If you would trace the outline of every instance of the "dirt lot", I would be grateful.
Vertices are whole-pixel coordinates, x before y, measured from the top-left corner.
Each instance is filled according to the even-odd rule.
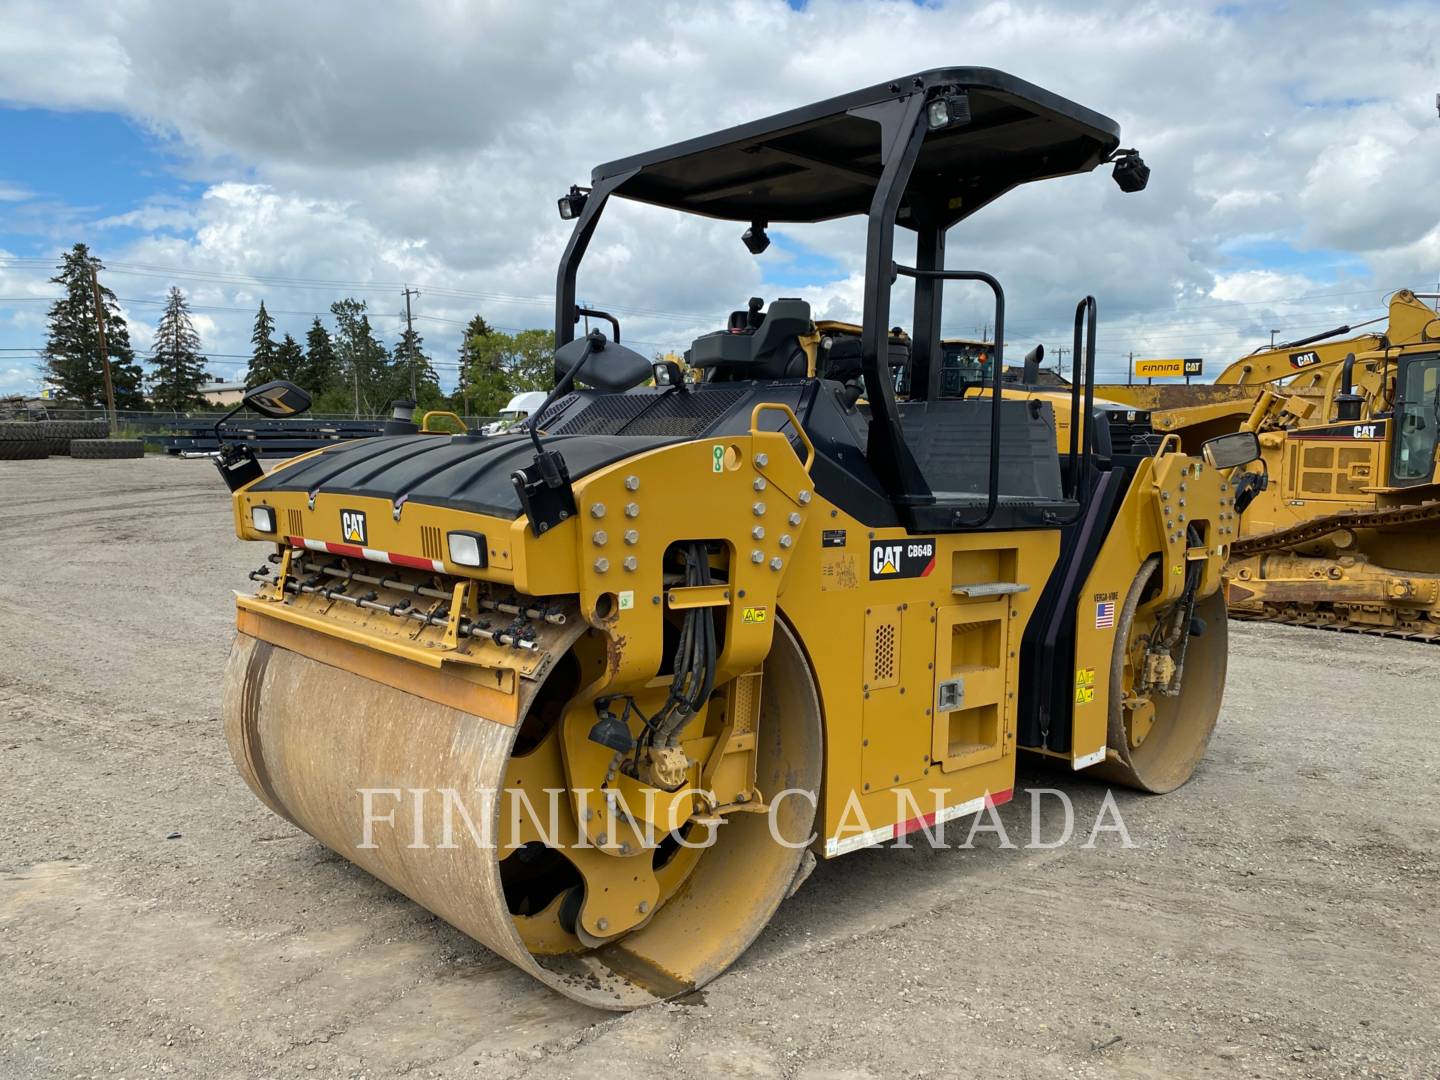
[[[0,1076],[386,1077],[682,1077],[1111,1076],[1435,1076],[1440,1067],[1436,910],[1440,826],[1439,649],[1405,643],[1235,624],[1227,701],[1210,755],[1190,786],[1162,800],[1116,793],[1136,848],[1105,835],[1092,849],[1004,850],[986,833],[971,850],[865,850],[821,867],[732,971],[689,1001],[621,1017],[587,1011],[553,994],[262,809],[231,768],[219,724],[219,678],[233,629],[230,596],[260,555],[233,538],[225,491],[207,462],[152,458],[137,462],[0,462],[0,775],[5,779],[0,878]],[[1060,786],[1075,799],[1081,839],[1093,823],[1104,789],[1079,778],[1026,769],[1002,820],[1017,838],[1028,835],[1028,786]]]

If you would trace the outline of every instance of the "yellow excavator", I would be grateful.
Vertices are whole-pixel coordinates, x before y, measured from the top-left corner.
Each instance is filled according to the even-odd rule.
[[[1148,792],[1169,792],[1189,779],[1205,752],[1224,692],[1227,643],[1220,574],[1238,530],[1233,475],[1259,453],[1253,433],[1231,433],[1187,454],[1176,437],[1106,423],[1084,440],[1068,417],[1094,415],[1095,300],[1077,304],[1076,332],[1087,331],[1085,383],[1046,397],[1018,397],[1001,384],[1005,290],[988,272],[945,268],[946,231],[1017,185],[1109,166],[1122,191],[1143,190],[1149,170],[1108,118],[1000,71],[956,67],[929,71],[601,166],[558,200],[573,228],[557,278],[555,385],[519,431],[430,435],[399,418],[383,437],[327,447],[264,472],[243,444],[226,444],[216,461],[232,493],[236,533],[269,552],[236,602],[238,632],[225,678],[225,733],[238,770],[264,805],[555,989],[594,1007],[627,1009],[686,993],[727,969],[818,860],[969,818],[1010,798],[1020,751]],[[863,324],[822,333],[804,299],[756,300],[686,352],[699,381],[623,346],[617,319],[576,305],[577,275],[604,208],[616,198],[743,224],[746,248],[763,253],[771,223],[858,218],[867,241]],[[939,329],[944,284],[980,281],[995,294],[995,353],[970,386],[947,388]],[[306,408],[302,389],[281,382],[253,389],[247,402],[269,416]],[[891,286],[899,275],[915,279],[912,329],[891,333]],[[914,267],[893,258],[899,227],[918,233]],[[580,317],[611,325],[576,337]]]
[[[1440,433],[1440,314],[1425,302],[1438,296],[1401,290],[1391,296],[1385,329],[1351,336],[1349,326],[1255,352],[1230,364],[1211,386],[1102,386],[1100,394],[1150,411],[1155,431],[1175,434],[1191,449],[1224,432],[1247,431],[1257,433],[1264,457],[1240,481],[1247,510],[1226,574],[1230,613],[1237,617],[1440,642],[1440,466],[1437,462],[1437,437]]]

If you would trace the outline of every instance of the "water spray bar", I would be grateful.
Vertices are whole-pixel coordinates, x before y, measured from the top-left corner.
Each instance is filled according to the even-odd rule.
[[[416,585],[393,578],[375,576],[347,570],[334,566],[320,566],[301,562],[297,568],[297,572],[313,572],[317,570],[331,576],[411,593],[422,596],[449,601],[452,597],[450,592],[420,585]],[[481,597],[476,600],[480,608],[512,615],[523,615],[529,618],[542,620],[553,625],[562,625],[567,621],[564,613],[550,612],[537,608],[523,608],[517,605]]]
[[[426,613],[412,607],[405,601],[398,605],[389,605],[378,602],[374,593],[359,597],[350,596],[336,588],[326,588],[305,582],[285,581],[285,592],[296,594],[317,594],[328,600],[345,602],[361,608],[419,621],[428,626],[446,626],[449,621],[449,614],[441,615],[439,609]],[[457,633],[466,636],[489,639],[500,645],[533,651],[539,647],[535,642],[506,631],[493,631],[480,626],[468,618],[461,617]]]

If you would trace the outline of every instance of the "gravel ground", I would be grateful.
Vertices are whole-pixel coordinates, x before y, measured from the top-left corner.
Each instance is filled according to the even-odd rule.
[[[0,770],[7,794],[0,850],[0,1077],[384,1077],[789,1077],[809,1079],[913,1076],[1435,1076],[1440,1070],[1435,899],[1440,878],[1440,750],[1434,737],[1440,649],[1400,642],[1233,623],[1227,700],[1210,754],[1191,784],[1165,799],[1115,793],[1136,848],[1110,835],[1049,850],[1004,850],[994,834],[979,834],[972,849],[867,850],[821,866],[732,971],[686,1001],[620,1017],[587,1011],[552,993],[261,808],[230,766],[218,718],[220,675],[233,629],[230,589],[244,589],[260,550],[233,539],[227,496],[209,463],[165,458],[99,463],[61,459],[0,464],[0,704]],[[1060,787],[1074,799],[1079,837],[1094,823],[1105,789],[1081,778],[1024,767],[1002,822],[1018,838],[1029,835],[1029,787]]]

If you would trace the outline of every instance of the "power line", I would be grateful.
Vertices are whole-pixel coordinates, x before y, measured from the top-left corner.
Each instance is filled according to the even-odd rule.
[[[403,290],[407,284],[376,281],[356,281],[256,275],[128,263],[106,263],[105,270],[107,274],[240,285],[269,284],[292,288],[357,291],[377,294]],[[421,285],[434,296],[530,306],[553,307],[553,297],[542,295],[522,295]],[[618,313],[632,316],[685,321],[713,321],[714,313],[679,312],[620,305],[609,305]],[[0,258],[0,267],[53,271],[55,265],[42,260],[25,260]]]
[[[329,279],[175,267],[146,263],[115,262],[105,264],[106,272],[149,277],[185,277],[225,284],[273,284],[293,288],[349,289],[391,292],[407,287],[406,283],[366,280]],[[1371,288],[1312,292],[1284,300],[1216,300],[1188,303],[1187,310],[1212,308],[1261,307],[1319,299],[1332,299],[1342,297],[1386,295],[1386,291]],[[418,287],[437,296],[553,306],[553,297],[542,295],[522,295],[458,289],[421,283]],[[709,320],[715,317],[711,314],[612,305],[619,313],[645,317],[690,320]],[[56,265],[50,260],[32,257],[0,257],[0,267],[53,271]]]

